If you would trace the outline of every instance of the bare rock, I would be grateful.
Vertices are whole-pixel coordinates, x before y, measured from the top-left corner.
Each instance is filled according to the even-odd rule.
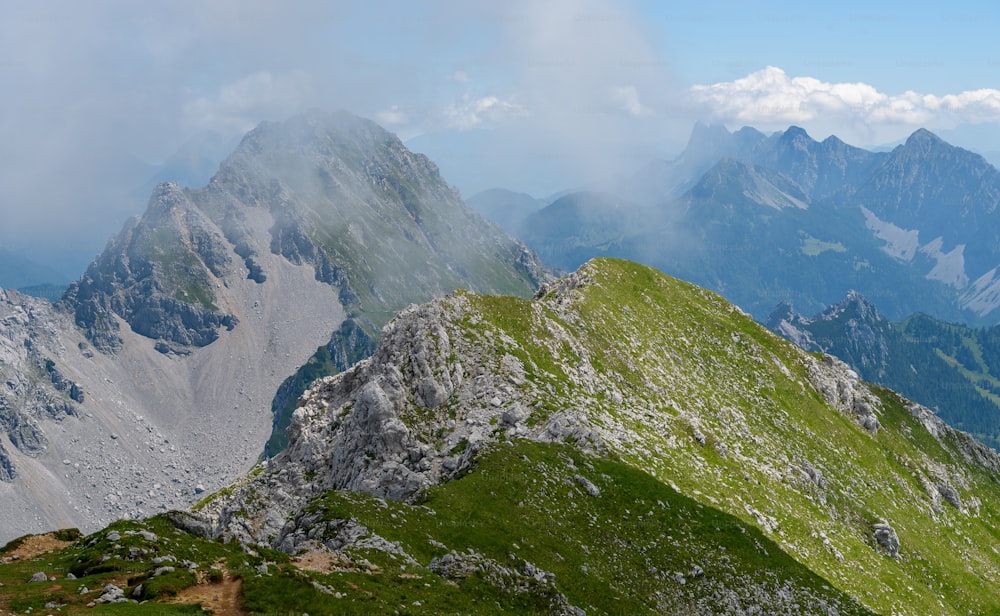
[[[885,549],[889,556],[895,558],[899,557],[900,542],[896,531],[887,523],[876,523],[873,528],[873,537],[879,546]]]

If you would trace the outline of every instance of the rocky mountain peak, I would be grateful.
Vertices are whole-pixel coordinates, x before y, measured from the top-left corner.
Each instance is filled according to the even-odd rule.
[[[795,145],[795,147],[804,148],[816,143],[803,128],[793,125],[786,129],[780,136],[779,141],[781,141]]]
[[[902,147],[914,152],[927,153],[933,148],[944,146],[952,147],[932,132],[924,128],[920,128],[913,132],[907,139]]]
[[[815,320],[830,320],[838,318],[848,318],[870,323],[882,322],[886,321],[879,313],[877,307],[860,293],[852,289],[848,291],[844,299],[817,315]]]

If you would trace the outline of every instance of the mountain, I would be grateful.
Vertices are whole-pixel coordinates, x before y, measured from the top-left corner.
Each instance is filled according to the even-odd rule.
[[[931,408],[951,425],[969,432],[994,448],[1000,448],[1000,384],[1000,331],[997,327],[980,329],[942,322],[923,314],[915,314],[898,323],[893,323],[881,315],[875,305],[856,292],[851,292],[843,300],[811,318],[796,314],[789,303],[780,304],[766,322],[768,327],[808,351],[829,353],[843,359],[866,380],[889,387]]]
[[[576,269],[595,254],[617,256],[619,252],[617,241],[641,230],[651,217],[656,217],[660,214],[652,208],[642,206],[609,193],[582,191],[569,193],[559,197],[543,208],[526,217],[518,235],[526,244],[531,245],[544,261],[566,270]]]
[[[203,189],[181,189],[175,182],[158,185],[143,217],[131,220],[54,306],[10,291],[0,298],[0,373],[8,385],[0,395],[0,428],[8,438],[0,441],[0,537],[12,537],[33,529],[69,524],[89,530],[121,516],[133,517],[190,504],[199,492],[219,487],[257,461],[273,431],[281,433],[310,370],[313,377],[339,369],[370,351],[381,326],[401,307],[461,288],[529,295],[548,273],[531,252],[468,208],[426,157],[412,153],[394,136],[371,122],[348,114],[316,111],[279,123],[265,123],[249,133]],[[317,369],[316,355],[330,359]]]
[[[525,193],[519,193],[500,188],[494,188],[476,194],[466,199],[467,205],[471,208],[497,224],[510,234],[517,235],[521,231],[526,217],[548,205],[546,201],[535,198]]]
[[[945,426],[933,413],[886,390],[865,385],[843,364],[829,356],[815,358],[773,335],[716,295],[632,263],[598,259],[539,292],[534,301],[460,293],[402,313],[387,327],[379,351],[342,375],[321,382],[305,396],[291,428],[289,448],[262,471],[205,503],[199,511],[222,536],[298,553],[327,546],[354,560],[364,554],[386,570],[401,571],[404,562],[419,575],[525,561],[553,575],[553,584],[571,605],[586,608],[594,594],[611,592],[659,613],[683,611],[685,598],[669,580],[648,584],[646,573],[667,568],[650,553],[640,566],[605,569],[594,562],[593,584],[623,581],[592,594],[573,590],[580,571],[564,553],[583,553],[597,541],[561,519],[567,507],[562,486],[575,484],[585,526],[589,499],[614,499],[615,486],[596,469],[603,459],[616,459],[693,498],[707,510],[719,510],[753,526],[833,588],[879,613],[983,613],[997,608],[995,541],[1000,457],[970,437]],[[440,533],[419,522],[448,501],[437,499],[452,481],[466,481],[467,490],[490,487],[496,472],[520,476],[520,465],[494,467],[496,451],[522,455],[539,470],[530,474],[534,494],[516,506],[480,492],[487,503],[454,515],[474,525],[466,532]],[[548,539],[528,540],[517,524],[494,536],[482,536],[475,511],[497,507],[523,512],[529,521],[536,511],[559,512]],[[642,524],[644,537],[672,541],[670,527],[656,522],[658,509],[649,500],[634,502],[618,530],[600,540],[601,550],[629,562],[628,529]],[[531,442],[561,443],[586,453],[562,464],[533,461]],[[794,603],[810,601],[809,585],[787,581]],[[693,562],[676,571],[691,571],[696,563],[711,577],[723,567]],[[712,592],[691,578],[691,593]],[[379,506],[380,498],[413,504]]]
[[[884,154],[872,152],[846,144],[835,136],[831,136],[820,142],[815,141],[801,128],[793,126],[783,132],[775,133],[768,142],[768,147],[762,147],[749,159],[756,165],[777,171],[798,185],[808,195],[810,200],[828,200],[849,195],[852,188],[859,185],[872,174],[885,158]]]
[[[459,292],[403,311],[386,326],[377,352],[345,372],[319,381],[304,395],[290,427],[288,449],[185,513],[173,512],[147,520],[117,523],[54,554],[0,568],[0,578],[22,607],[42,603],[41,592],[69,588],[66,601],[92,601],[100,594],[154,598],[165,585],[189,602],[221,593],[184,570],[186,560],[218,580],[218,590],[238,586],[244,610],[328,613],[341,611],[615,613],[674,613],[945,614],[990,613],[1000,608],[996,552],[1000,456],[967,435],[948,427],[930,411],[886,389],[865,384],[842,361],[808,354],[765,329],[719,296],[635,263],[600,258],[540,290],[533,300]],[[79,581],[62,581],[68,570],[101,590],[76,598]],[[56,579],[43,586],[27,582],[36,569]],[[117,573],[118,590],[102,586]],[[169,554],[173,570],[157,570]]]
[[[673,224],[655,227],[622,243],[631,248],[623,257],[644,251],[652,265],[661,265],[675,275],[720,292],[762,320],[778,301],[789,301],[816,311],[836,302],[851,288],[879,298],[885,310],[893,315],[908,315],[917,306],[929,313],[958,315],[953,293],[943,291],[941,282],[930,280],[883,250],[878,239],[864,231],[865,217],[859,209],[814,203],[802,187],[775,170],[726,159],[707,172],[696,186],[667,208],[680,211]]]
[[[994,210],[1000,197],[1000,173],[978,155],[950,145],[923,129],[890,152],[872,152],[846,144],[832,135],[818,143],[798,126],[767,136],[748,128],[732,133],[720,126],[696,125],[686,150],[676,160],[652,164],[619,190],[639,204],[631,220],[612,220],[590,241],[579,232],[586,225],[568,218],[561,227],[550,224],[543,235],[528,222],[520,236],[554,266],[569,270],[591,257],[608,255],[637,260],[719,292],[763,320],[776,303],[789,300],[806,311],[818,311],[840,300],[851,288],[877,300],[882,312],[897,320],[918,311],[953,321],[992,326],[1000,303],[1000,232]]]
[[[756,129],[745,127],[731,134],[723,125],[708,125],[698,121],[693,129],[686,146],[679,157],[673,160],[655,160],[647,164],[619,188],[621,193],[634,200],[652,205],[678,197],[694,185],[702,175],[723,158],[732,158],[738,160],[749,160],[755,150],[767,141],[767,137]]]

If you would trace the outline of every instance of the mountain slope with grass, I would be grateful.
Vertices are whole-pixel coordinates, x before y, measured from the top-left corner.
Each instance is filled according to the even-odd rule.
[[[213,597],[235,597],[236,608],[252,612],[358,613],[459,613],[938,614],[994,613],[1000,609],[997,554],[1000,459],[993,451],[893,392],[863,383],[847,366],[827,355],[811,355],[768,331],[717,295],[633,263],[600,258],[542,289],[533,300],[459,292],[403,311],[386,326],[376,353],[340,375],[320,379],[302,398],[290,424],[288,448],[232,485],[201,500],[190,513],[171,512],[140,521],[123,521],[79,540],[67,531],[51,554],[23,551],[53,539],[24,537],[0,551],[1,609],[77,612],[98,601],[149,601],[122,607],[141,614],[213,608]]]
[[[593,571],[596,594],[612,592],[640,610],[739,613],[743,609],[709,601],[727,596],[761,596],[758,606],[775,606],[773,588],[786,588],[793,612],[824,612],[804,605],[840,605],[838,612],[985,614],[1000,609],[997,554],[1000,457],[973,438],[950,428],[927,409],[865,382],[832,356],[812,356],[768,331],[719,296],[634,263],[600,258],[545,288],[532,301],[462,292],[403,312],[387,326],[377,352],[343,374],[322,380],[304,395],[290,427],[288,448],[258,472],[198,504],[197,513],[215,536],[294,554],[317,554],[425,576],[427,569],[449,579],[473,579],[506,594],[522,575],[534,576],[551,608],[608,611],[585,587]],[[736,562],[753,562],[744,545],[727,543],[745,534],[765,557],[762,578],[745,578]],[[692,510],[707,527],[660,518],[667,509],[683,518]],[[658,494],[661,502],[684,496],[688,505],[662,506],[638,494]],[[585,524],[611,534],[599,542],[578,524]],[[691,546],[671,555],[666,545]],[[799,565],[818,577],[798,577]]]
[[[830,353],[847,362],[863,379],[889,387],[931,408],[951,425],[972,434],[995,449],[1000,448],[1000,328],[973,328],[959,324],[943,322],[924,314],[915,314],[897,323],[891,322],[880,314],[876,306],[856,292],[851,292],[845,299],[813,317],[806,317],[795,313],[789,304],[781,304],[768,319],[767,326],[777,333],[795,342],[807,351]]]

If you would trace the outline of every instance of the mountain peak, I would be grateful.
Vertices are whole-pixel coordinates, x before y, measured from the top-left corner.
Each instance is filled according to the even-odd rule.
[[[730,137],[732,133],[722,124],[709,124],[698,120],[694,125],[688,141],[688,148],[694,143],[709,140],[713,140],[724,139]]]
[[[944,145],[952,147],[939,137],[930,131],[924,128],[920,128],[912,133],[907,139],[903,147],[907,149],[917,149],[925,151],[933,147]]]
[[[884,321],[876,306],[857,291],[852,289],[848,291],[844,298],[838,303],[833,305],[816,317],[816,320],[834,320],[846,315],[847,317],[870,323]]]
[[[808,134],[806,130],[797,126],[793,125],[788,127],[781,136],[781,140],[786,140],[805,139],[809,141],[814,141]]]

